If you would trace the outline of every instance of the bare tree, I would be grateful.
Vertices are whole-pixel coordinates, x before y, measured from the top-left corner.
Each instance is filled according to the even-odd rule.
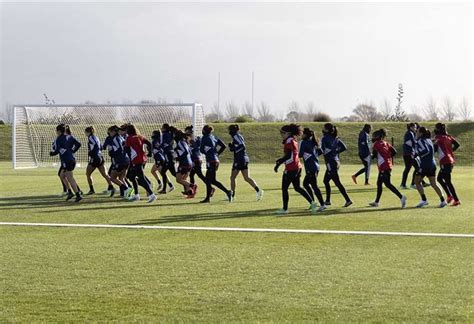
[[[245,114],[253,118],[254,114],[254,108],[252,104],[248,102],[245,102],[242,109]]]
[[[452,101],[449,97],[447,97],[444,99],[443,106],[443,118],[446,120],[451,122],[452,121],[455,119],[456,115],[453,102]]]
[[[469,120],[472,112],[472,108],[469,99],[465,97],[463,97],[463,99],[459,105],[457,110],[460,117],[465,121]]]
[[[300,107],[298,103],[294,100],[289,104],[288,109],[290,112],[293,111],[299,112],[300,111]]]
[[[232,102],[228,102],[226,105],[226,116],[229,121],[233,121],[240,113],[240,111],[239,107]]]
[[[427,101],[424,111],[425,119],[428,121],[438,121],[439,119],[439,109],[435,100],[433,97],[430,97]]]
[[[271,114],[270,108],[268,104],[262,101],[258,107],[257,106],[258,121],[265,122],[272,122],[275,120],[275,116]]]
[[[373,105],[369,104],[359,104],[353,111],[356,117],[357,116],[360,121],[366,121],[371,122],[380,120],[382,117],[381,115]]]
[[[384,100],[381,106],[381,114],[383,118],[384,121],[388,121],[392,115],[393,113],[393,107],[389,100],[386,98],[384,98]]]

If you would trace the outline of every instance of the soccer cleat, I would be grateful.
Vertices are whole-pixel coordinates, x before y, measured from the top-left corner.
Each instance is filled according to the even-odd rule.
[[[425,206],[429,205],[428,201],[421,200],[415,207],[417,208],[421,208]]]
[[[417,189],[416,185],[411,185],[410,188],[413,189]]]
[[[110,190],[108,189],[104,190],[103,189],[102,194],[110,194]]]
[[[127,188],[124,192],[124,198],[127,198],[131,196],[129,195],[132,195],[134,191],[132,187]]]
[[[401,202],[401,207],[404,208],[406,207],[407,198],[404,194],[400,200]]]
[[[366,186],[369,186],[370,184],[367,180],[365,183]]]
[[[157,193],[159,194],[166,194],[167,193],[166,190],[162,190]]]
[[[400,188],[401,189],[405,190],[410,188],[405,185],[401,185]]]
[[[148,201],[146,202],[151,203],[157,199],[157,196],[154,194],[152,194],[148,196]]]
[[[68,192],[66,199],[66,201],[68,201],[74,197],[74,194],[72,192]]]
[[[95,191],[94,190],[90,190],[87,194],[87,195],[91,195],[95,194]]]
[[[261,188],[260,190],[256,192],[256,201],[260,201],[263,198],[264,192]]]
[[[461,204],[461,202],[459,200],[455,200],[452,204],[451,206],[460,206]]]
[[[163,185],[160,181],[157,186],[157,191],[160,191],[163,187]]]
[[[202,203],[210,203],[210,200],[206,198],[207,199],[205,199],[199,202]]]
[[[353,176],[351,177],[353,182],[356,184],[357,184],[357,179],[355,175],[351,175]]]
[[[454,199],[452,196],[448,196],[446,200],[446,201],[448,204],[452,202]]]
[[[62,192],[62,193],[57,196],[59,197],[63,197],[67,195],[69,193],[66,191],[64,192]]]
[[[115,195],[116,191],[117,190],[113,189],[110,191],[110,193],[109,197],[113,197]]]
[[[331,206],[331,202],[330,201],[326,201],[325,204],[325,206]]]
[[[379,203],[374,201],[374,202],[369,203],[369,206],[374,207],[379,207]]]
[[[136,195],[132,195],[127,199],[130,201],[139,201],[140,199],[140,195],[138,194],[134,194]]]
[[[318,208],[318,212],[321,212],[327,209],[326,205],[322,205]]]
[[[354,203],[352,201],[348,201],[344,204],[343,208],[344,206],[345,208],[348,207]]]
[[[171,191],[175,190],[175,188],[172,184],[169,188],[168,192],[173,192]]]
[[[78,202],[82,200],[82,196],[80,195],[76,195],[75,202]]]
[[[288,214],[288,211],[284,209],[279,209],[274,213],[277,215],[284,215]]]
[[[447,206],[449,204],[445,201],[447,200],[444,200],[440,203],[439,208],[443,208]]]
[[[227,195],[228,201],[231,202],[233,201],[232,191],[228,191],[226,195]]]
[[[428,183],[423,182],[422,185],[424,187],[430,187],[431,185],[432,184]]]

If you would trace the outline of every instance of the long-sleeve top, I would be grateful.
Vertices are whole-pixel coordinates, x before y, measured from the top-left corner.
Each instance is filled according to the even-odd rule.
[[[173,152],[173,138],[172,134],[168,131],[162,131],[161,136],[161,148],[162,148],[164,153],[167,154],[169,154]]]
[[[112,159],[112,163],[116,165],[122,165],[130,163],[130,159],[124,148],[124,145],[125,139],[121,136],[117,134],[113,137],[107,142],[109,143],[106,148],[108,151]]]
[[[70,135],[62,134],[56,138],[55,142],[52,147],[51,156],[57,155],[59,154],[61,162],[75,161],[75,153],[81,147],[81,143],[77,139]]]
[[[370,156],[371,154],[371,140],[369,134],[363,130],[359,133],[358,142],[358,146],[359,156],[364,157]]]
[[[305,170],[311,172],[318,172],[320,168],[319,161],[319,155],[323,153],[320,148],[311,140],[306,139],[301,141],[299,152],[299,158],[303,158],[304,162]]]
[[[89,135],[91,136],[88,136],[88,153],[89,157],[93,158],[97,158],[102,156],[101,151],[101,146],[100,141],[97,136],[93,135]]]
[[[416,140],[415,135],[412,131],[408,130],[405,134],[404,136],[403,145],[403,155],[406,156],[413,156],[415,152],[415,148]]]
[[[161,146],[161,140],[157,139],[153,139],[155,140],[152,140],[152,151],[153,157],[155,160],[156,161],[165,161],[164,152]]]
[[[204,154],[206,158],[207,162],[219,162],[219,160],[218,156],[225,150],[226,146],[219,138],[211,134],[205,134],[201,139],[200,152]]]
[[[246,151],[246,147],[245,142],[243,136],[239,133],[236,134],[232,136],[232,141],[229,146],[229,150],[234,153],[234,163],[242,163],[249,162],[249,158]]]
[[[343,152],[348,149],[347,148],[346,146],[338,137],[334,137],[330,135],[327,134],[322,137],[321,142],[321,147],[326,163],[334,162],[335,161],[339,161],[339,154]]]
[[[191,155],[192,161],[201,161],[201,151],[200,153],[201,138],[200,136],[193,137],[195,138],[191,140],[191,146],[190,144],[191,151]]]
[[[180,165],[188,166],[192,165],[191,152],[190,148],[187,142],[183,139],[178,142],[175,150],[177,154],[177,158]]]
[[[428,138],[421,138],[417,140],[415,147],[416,159],[422,169],[429,169],[437,166],[434,157],[434,146],[432,140]]]

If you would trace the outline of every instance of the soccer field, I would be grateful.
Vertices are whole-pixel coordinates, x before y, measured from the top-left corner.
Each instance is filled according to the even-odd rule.
[[[0,321],[108,321],[112,320],[175,321],[295,321],[308,320],[331,321],[474,321],[474,238],[458,238],[366,236],[310,234],[182,231],[162,230],[25,227],[0,226],[1,291],[0,298]],[[163,225],[183,226],[342,230],[441,233],[474,233],[473,166],[455,167],[453,180],[462,202],[460,207],[435,208],[439,202],[431,187],[426,190],[431,206],[420,210],[412,208],[419,200],[416,190],[406,190],[409,208],[401,211],[399,200],[385,189],[380,208],[366,207],[375,197],[375,169],[372,176],[372,186],[354,185],[349,177],[360,165],[342,165],[341,177],[355,205],[341,209],[344,201],[335,188],[331,208],[315,216],[311,215],[303,198],[290,191],[290,214],[277,218],[272,212],[281,207],[280,174],[274,174],[271,164],[251,164],[251,173],[265,193],[263,201],[255,202],[255,193],[240,177],[235,202],[228,204],[222,192],[217,192],[211,204],[198,204],[205,186],[199,182],[198,198],[192,200],[182,199],[178,189],[150,205],[143,201],[132,203],[98,194],[77,204],[56,196],[62,190],[54,169],[11,170],[11,164],[2,162],[0,166],[0,222]],[[230,166],[223,164],[217,177],[227,186]],[[87,187],[83,169],[77,169],[74,173],[84,191]],[[393,184],[399,184],[402,168],[398,163],[394,169]],[[98,172],[94,176],[96,189],[106,188]]]

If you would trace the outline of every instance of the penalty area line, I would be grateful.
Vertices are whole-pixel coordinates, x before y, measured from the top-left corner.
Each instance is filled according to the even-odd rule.
[[[474,238],[474,234],[448,233],[411,232],[396,232],[374,231],[356,231],[334,230],[302,229],[284,229],[262,228],[250,228],[228,227],[206,227],[184,226],[170,226],[148,225],[126,225],[104,224],[72,224],[50,223],[36,223],[14,222],[0,222],[0,226],[13,226],[36,227],[56,227],[79,228],[105,228],[120,229],[175,230],[200,231],[240,232],[273,233],[315,234],[357,235],[380,236],[395,236],[418,237],[433,237],[456,238]]]

